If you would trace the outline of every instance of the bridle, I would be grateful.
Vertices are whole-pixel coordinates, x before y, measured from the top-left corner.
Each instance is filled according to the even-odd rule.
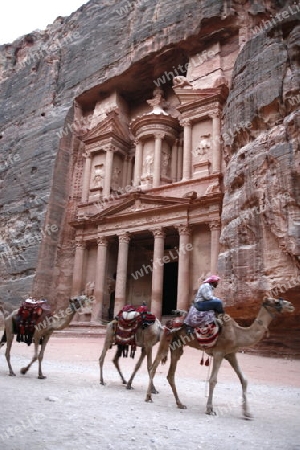
[[[283,308],[283,305],[284,299],[280,298],[277,300],[279,301],[274,304],[269,304],[265,301],[263,302],[263,306],[271,316],[274,319],[276,317],[276,313],[280,314]],[[269,307],[275,309],[275,314],[267,308]]]

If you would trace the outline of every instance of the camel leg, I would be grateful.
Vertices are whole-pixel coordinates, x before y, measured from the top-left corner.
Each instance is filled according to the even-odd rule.
[[[152,366],[152,347],[151,347],[148,352],[147,355],[147,370],[150,377],[150,373]],[[154,394],[158,394],[158,392],[155,387],[153,383],[153,378],[151,381],[151,393]]]
[[[156,356],[156,357],[152,365],[150,370],[148,370],[149,376],[149,380],[145,401],[148,402],[152,402],[152,391],[154,386],[153,384],[153,380],[156,373],[157,368],[161,362],[166,362],[170,343],[172,339],[170,334],[168,337],[167,335],[162,337],[159,346]]]
[[[234,370],[238,377],[241,383],[242,387],[242,406],[243,416],[245,419],[249,419],[253,417],[250,413],[248,404],[247,399],[247,381],[244,377],[242,372],[239,366],[236,353],[232,353],[227,355],[226,354],[225,358],[230,364]]]
[[[100,384],[105,385],[103,377],[103,366],[107,350],[108,350],[109,346],[106,342],[103,348],[102,352],[99,358],[100,376]]]
[[[38,356],[38,362],[39,366],[38,371],[38,379],[44,379],[47,377],[43,375],[42,370],[42,362],[46,346],[49,340],[51,335],[50,334],[46,336],[43,339],[40,352]]]
[[[215,353],[213,356],[213,366],[210,378],[209,379],[209,393],[208,400],[206,406],[206,414],[211,415],[216,415],[216,414],[213,409],[213,395],[214,389],[217,383],[217,375],[221,365],[223,358],[223,354],[219,353]]]
[[[146,355],[146,351],[144,347],[142,347],[140,356],[136,365],[135,366],[134,370],[127,384],[126,388],[128,389],[132,389],[132,382],[137,372],[141,366],[144,359]]]
[[[175,381],[175,374],[178,360],[179,360],[183,353],[183,346],[179,347],[181,348],[176,348],[175,350],[171,350],[171,360],[169,369],[167,377],[167,379],[172,389],[174,396],[176,400],[176,404],[179,409],[186,409],[187,407],[181,403],[181,402],[178,396]]]
[[[121,371],[119,364],[119,360],[122,354],[122,349],[120,349],[119,346],[116,352],[114,357],[113,362],[122,380],[123,385],[124,384],[128,384],[127,383]]]
[[[24,375],[24,374],[28,373],[27,372],[35,361],[38,359],[38,350],[39,342],[40,341],[36,340],[34,342],[34,354],[31,361],[28,365],[29,366],[24,367],[20,369],[20,373]]]
[[[16,375],[13,371],[10,360],[10,354],[14,335],[9,333],[6,333],[6,337],[7,341],[6,343],[7,345],[5,353],[5,355],[7,362],[9,370],[9,376],[16,376]]]

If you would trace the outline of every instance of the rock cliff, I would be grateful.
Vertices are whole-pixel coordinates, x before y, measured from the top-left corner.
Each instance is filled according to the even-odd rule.
[[[299,296],[300,274],[299,267],[300,245],[299,179],[300,163],[299,149],[300,53],[299,7],[292,2],[272,1],[185,0],[177,3],[170,0],[149,0],[109,2],[92,0],[69,17],[60,17],[44,31],[36,31],[0,48],[0,73],[1,87],[0,110],[0,223],[1,231],[0,254],[0,299],[16,304],[33,291],[38,295],[50,290],[51,301],[59,305],[70,292],[74,253],[74,232],[70,225],[80,193],[71,183],[73,170],[81,144],[76,135],[77,99],[81,99],[88,115],[89,99],[115,84],[134,98],[140,96],[151,97],[142,85],[154,86],[153,81],[171,67],[183,62],[217,37],[227,40],[226,52],[233,57],[234,69],[224,67],[224,72],[230,80],[229,95],[224,110],[222,134],[224,143],[224,192],[219,270],[223,280],[222,295],[226,300],[229,312],[246,324],[253,318],[264,295],[282,296],[293,301],[299,313],[300,303]],[[293,329],[293,353],[299,353],[299,327],[296,319],[283,325]]]

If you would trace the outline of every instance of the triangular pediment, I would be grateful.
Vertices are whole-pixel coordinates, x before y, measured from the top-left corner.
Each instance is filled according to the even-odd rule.
[[[118,200],[113,205],[109,206],[102,211],[98,213],[91,218],[92,221],[97,221],[106,218],[112,217],[117,215],[120,216],[135,213],[144,213],[151,210],[161,210],[165,208],[172,207],[180,205],[187,205],[191,202],[189,198],[165,197],[149,195],[135,192],[127,195],[126,197]]]
[[[118,112],[114,110],[108,113],[106,118],[100,122],[94,127],[85,134],[82,138],[83,142],[87,144],[103,140],[108,138],[113,137],[129,143],[131,139],[130,138],[129,130],[126,125],[121,122]]]
[[[199,89],[187,88],[177,87],[173,88],[176,95],[180,101],[181,106],[193,105],[215,100],[216,98],[220,101],[225,100],[228,94],[228,87],[224,85],[213,88]],[[177,108],[180,109],[180,106]]]

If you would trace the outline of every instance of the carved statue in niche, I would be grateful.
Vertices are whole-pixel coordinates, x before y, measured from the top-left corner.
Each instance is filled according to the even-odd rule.
[[[197,147],[195,153],[195,155],[199,157],[199,159],[204,160],[208,159],[207,155],[211,147],[211,143],[210,134],[206,134],[208,135],[203,135],[201,136]]]
[[[112,179],[111,185],[112,189],[116,191],[117,190],[120,188],[120,179],[121,169],[119,167],[115,167],[113,170]]]
[[[99,164],[101,165],[96,165],[94,168],[93,184],[93,188],[96,188],[103,189],[104,175],[104,169],[103,164]]]
[[[152,153],[148,153],[146,156],[144,166],[144,173],[147,177],[148,176],[152,174],[153,161],[153,157]]]
[[[161,171],[162,176],[168,176],[169,170],[169,162],[171,157],[170,153],[171,152],[167,150],[163,150],[162,154]]]

